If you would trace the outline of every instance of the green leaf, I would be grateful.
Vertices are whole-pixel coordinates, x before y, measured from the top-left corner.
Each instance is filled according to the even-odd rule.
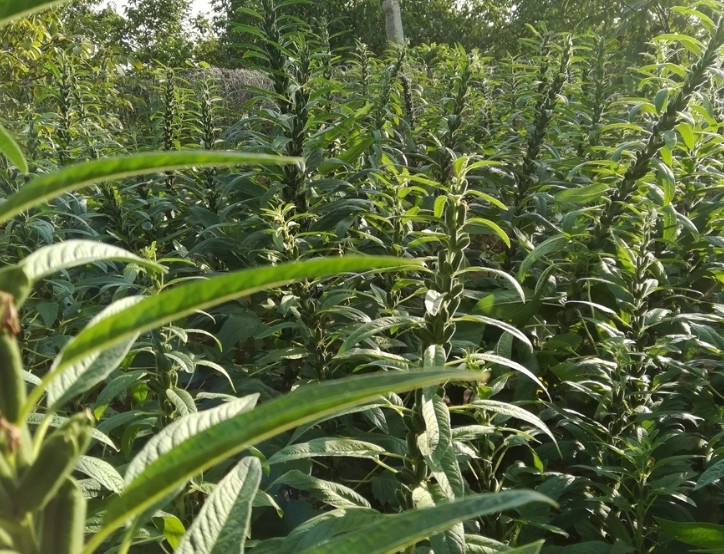
[[[538,554],[542,549],[544,545],[545,540],[541,540],[536,542],[510,549],[505,551],[505,554]]]
[[[355,141],[351,145],[347,145],[347,148],[339,154],[338,158],[348,164],[354,164],[360,156],[363,153],[368,150],[371,145],[375,143],[375,139],[372,137],[356,137]]]
[[[380,401],[367,403],[336,412],[335,413],[324,418],[321,418],[313,422],[296,428],[289,439],[288,444],[294,443],[303,435],[308,431],[323,422],[329,420],[346,415],[360,413],[364,413],[371,410],[379,410],[380,407],[396,407],[388,399],[383,399]]]
[[[97,458],[83,455],[78,460],[75,467],[76,471],[84,474],[98,482],[102,487],[119,494],[123,487],[123,479],[114,466],[104,460]]]
[[[197,311],[265,289],[281,286],[295,280],[318,278],[345,272],[353,272],[394,267],[416,267],[418,262],[389,257],[344,257],[340,258],[322,258],[244,270],[217,276],[207,280],[191,282],[150,297],[81,331],[74,340],[67,345],[63,353],[65,362],[71,364],[93,352],[108,348],[126,339],[134,334],[149,330]]]
[[[656,170],[656,174],[657,180],[663,191],[664,195],[663,202],[663,206],[668,206],[674,198],[676,193],[676,181],[675,176],[671,168],[664,162],[657,158],[654,158],[650,161]]]
[[[474,310],[496,320],[503,319],[516,325],[526,325],[537,312],[540,305],[540,299],[534,295],[533,291],[528,290],[528,294],[533,298],[522,300],[517,287],[515,290],[507,289],[496,289],[491,292],[479,300],[476,304]]]
[[[476,322],[497,327],[509,333],[513,336],[517,338],[532,350],[532,345],[528,337],[517,328],[498,319],[480,315],[464,315],[459,317],[453,318],[455,322],[463,321]],[[533,302],[529,302],[524,306],[535,306]],[[482,309],[480,301],[476,307]],[[506,291],[514,295],[516,294],[512,291]]]
[[[652,38],[652,42],[656,43],[661,42],[667,42],[672,41],[680,43],[682,45],[695,56],[700,57],[704,48],[703,44],[694,37],[683,34],[665,33],[656,36]]]
[[[317,500],[335,508],[359,507],[370,508],[369,502],[360,494],[346,486],[333,482],[320,479],[297,470],[293,470],[286,473],[274,481],[273,486],[285,485],[300,491],[303,491]]]
[[[545,423],[535,415],[528,411],[515,405],[503,402],[491,400],[476,400],[469,405],[475,408],[484,410],[519,419],[532,425],[547,435],[555,443],[556,439]]]
[[[428,465],[432,476],[437,483],[440,490],[437,499],[437,503],[444,502],[458,498],[462,498],[465,493],[466,483],[463,477],[457,457],[456,450],[451,447],[444,451],[438,465]]]
[[[434,203],[433,211],[433,215],[436,219],[440,219],[443,217],[444,209],[446,205],[448,200],[447,196],[442,195],[437,197]]]
[[[498,225],[489,219],[477,217],[467,218],[465,225],[465,230],[471,234],[475,234],[479,232],[479,228],[490,229],[500,238],[507,247],[511,246],[510,240],[506,232]]]
[[[270,465],[295,460],[317,457],[352,457],[377,459],[380,455],[385,453],[385,449],[375,444],[365,441],[342,438],[317,438],[304,443],[290,445],[274,453],[266,462]]]
[[[436,554],[465,554],[466,550],[464,529],[462,523],[456,523],[450,528],[441,533],[428,537],[432,552]],[[440,490],[442,487],[437,484],[431,483],[429,486],[424,483],[412,490],[412,500],[414,509],[422,509],[431,508],[435,506],[449,503],[456,496],[441,494]],[[440,473],[432,473],[436,480]]]
[[[706,469],[701,475],[697,481],[694,490],[700,489],[719,480],[724,474],[724,458]]]
[[[681,137],[687,150],[690,152],[694,149],[696,144],[696,140],[693,127],[690,123],[686,121],[682,121],[675,127]]]
[[[437,394],[435,388],[423,389],[420,408],[425,425],[425,431],[417,436],[417,445],[421,453],[430,467],[439,467],[446,450],[451,447],[452,439],[450,427],[450,418],[448,409],[441,397]]]
[[[349,348],[362,341],[377,334],[382,331],[395,327],[406,328],[420,326],[423,322],[423,318],[414,316],[392,316],[379,318],[369,323],[355,325],[355,329],[344,341],[338,350],[338,355],[344,354]]]
[[[0,124],[0,152],[4,154],[12,164],[14,164],[22,173],[27,174],[29,170],[26,159],[17,143],[10,133]],[[4,6],[0,6],[0,12],[3,10]]]
[[[35,281],[46,277],[58,271],[103,260],[110,260],[134,263],[155,271],[163,272],[167,271],[163,266],[135,255],[121,248],[99,242],[86,240],[66,240],[66,241],[43,247],[32,253],[17,264],[23,269],[30,280]]]
[[[28,16],[32,14],[49,8],[64,2],[68,0],[5,0],[0,3],[0,27],[15,19]]]
[[[486,352],[487,353],[476,353],[470,354],[470,359],[480,360],[510,368],[525,375],[535,383],[544,391],[546,391],[546,389],[542,382],[528,369],[524,366],[506,357]]]
[[[567,247],[570,242],[568,238],[559,235],[550,238],[544,241],[536,247],[525,257],[520,266],[517,273],[518,280],[522,282],[528,271],[538,259],[563,251]]]
[[[261,441],[293,428],[345,409],[374,399],[381,395],[424,387],[448,381],[469,381],[484,377],[483,372],[457,371],[370,374],[301,387],[284,396],[265,403],[252,410],[222,421],[206,429],[198,430],[195,419],[203,416],[204,412],[179,419],[154,436],[130,464],[126,474],[127,486],[120,495],[111,499],[107,506],[102,527],[90,540],[82,553],[87,554],[92,552],[117,528],[133,517],[143,513],[193,476]],[[173,440],[172,435],[189,437],[184,440]]]
[[[507,210],[506,206],[498,199],[490,195],[478,190],[472,189],[468,189],[467,194],[487,201],[502,210]]]
[[[50,370],[44,377],[40,385],[31,392],[26,409],[31,410],[44,390],[47,390],[47,401],[49,409],[54,410],[107,379],[123,360],[140,333],[133,333],[123,341],[103,351],[93,351],[73,363],[66,363],[65,349],[55,358]],[[143,299],[139,296],[130,296],[113,303],[91,319],[87,326],[92,326],[103,319],[119,312],[128,307],[136,304]]]
[[[230,166],[245,164],[286,164],[298,162],[297,158],[284,157],[258,154],[202,151],[179,151],[175,152],[156,152],[90,161],[67,167],[35,179],[7,198],[0,206],[0,225],[19,213],[42,203],[61,194],[73,191],[91,184],[154,172],[168,171],[198,167]]]
[[[196,406],[192,396],[186,390],[175,387],[171,389],[166,389],[165,393],[167,398],[174,407],[177,415],[182,416],[191,414],[197,412]]]
[[[609,189],[609,185],[605,183],[595,183],[585,186],[570,188],[559,192],[554,195],[555,202],[560,203],[565,203],[577,205],[583,205],[600,200],[604,193]]]
[[[154,517],[154,523],[159,522],[160,519],[160,526],[164,537],[172,548],[176,548],[179,544],[185,532],[185,528],[182,522],[177,516],[170,514],[165,514],[159,517]]]
[[[423,369],[436,369],[444,366],[447,360],[446,352],[442,345],[436,344],[432,344],[425,348],[423,355]]]
[[[251,516],[253,500],[261,481],[262,473],[261,464],[256,457],[246,457],[219,482],[204,504],[175,551],[175,554],[224,554],[243,553]]]
[[[708,32],[713,34],[715,31],[717,26],[714,20],[704,13],[696,9],[682,6],[673,6],[672,11],[683,15],[694,20],[698,20],[701,24]]]
[[[193,437],[195,433],[199,433],[209,429],[215,425],[252,410],[256,404],[259,394],[255,393],[201,412],[190,413],[177,419],[151,438],[127,466],[124,479],[126,484],[130,483],[145,471],[147,467],[151,465],[178,445]]]
[[[383,520],[385,516],[377,511],[370,508],[358,507],[338,509],[329,511],[307,520],[296,527],[285,537],[282,543],[276,545],[271,549],[261,550],[265,554],[295,554],[304,548],[312,548],[316,545],[333,537],[362,528],[370,524]]]
[[[717,552],[722,552],[724,549],[724,526],[716,524],[696,522],[679,522],[667,520],[656,517],[655,518],[661,529],[678,541],[701,548],[710,549]]]
[[[382,554],[401,550],[429,536],[442,532],[458,523],[474,518],[516,508],[532,502],[546,502],[554,506],[554,502],[542,495],[532,491],[516,490],[472,496],[430,508],[412,510],[388,517],[383,520],[302,551],[302,553],[327,554],[336,554],[342,552],[346,554]]]
[[[68,417],[56,415],[51,416],[48,421],[48,415],[37,413],[29,413],[24,421],[31,425],[37,425],[46,424],[53,428],[58,428],[68,423],[69,419]],[[118,449],[110,438],[105,434],[97,429],[93,429],[91,432],[92,439],[96,440],[105,445],[117,451]]]

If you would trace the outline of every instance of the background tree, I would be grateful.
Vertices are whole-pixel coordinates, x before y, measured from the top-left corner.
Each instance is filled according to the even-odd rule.
[[[551,32],[565,32],[574,29],[581,33],[598,29],[610,35],[618,37],[628,59],[636,56],[645,49],[646,42],[658,34],[676,32],[672,29],[690,32],[694,35],[704,30],[691,27],[693,21],[677,10],[696,4],[706,11],[707,6],[715,11],[719,2],[693,2],[689,0],[608,0],[508,0],[499,3],[499,11],[491,29],[490,39],[482,41],[484,46],[496,47],[496,53],[508,52],[518,52],[520,48],[519,39],[529,35],[528,26],[539,28],[543,25]]]
[[[574,29],[582,33],[596,29],[618,37],[630,60],[645,49],[646,41],[657,34],[674,30],[701,33],[701,29],[692,28],[692,21],[679,11],[695,4],[705,10],[716,10],[718,2],[711,0],[700,2],[685,0],[471,0],[462,1],[438,0],[399,0],[405,37],[412,46],[431,43],[460,44],[469,50],[475,48],[498,57],[509,53],[516,54],[521,52],[521,39],[533,37],[530,27],[546,29],[553,33]],[[376,52],[381,52],[387,45],[386,36],[379,31],[385,26],[382,2],[375,0],[331,0],[315,3],[285,1],[276,3],[283,12],[313,24],[327,22],[332,48],[353,47],[357,39],[363,42]],[[213,0],[217,15],[216,22],[222,53],[218,61],[221,65],[242,66],[240,44],[249,43],[249,37],[242,38],[235,29],[236,25],[249,23],[248,17],[235,11],[240,8],[259,10],[261,0]]]
[[[126,21],[123,36],[123,44],[125,49],[134,51],[139,60],[147,62],[153,59],[170,66],[179,66],[192,56],[194,46],[190,30],[191,0],[130,0],[124,11]]]
[[[66,33],[70,35],[88,37],[99,49],[111,47],[117,50],[126,30],[126,22],[121,14],[117,13],[113,8],[107,5],[102,5],[102,0],[75,0],[61,6],[58,10],[59,17],[63,24]]]

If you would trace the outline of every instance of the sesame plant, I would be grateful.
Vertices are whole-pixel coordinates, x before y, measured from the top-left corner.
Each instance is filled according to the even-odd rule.
[[[155,329],[213,306],[298,280],[315,281],[336,273],[391,268],[420,268],[420,261],[376,257],[318,257],[191,279],[187,284],[153,277],[169,270],[157,261],[156,247],[150,245],[141,256],[99,240],[62,239],[7,261],[0,272],[2,291],[2,359],[0,541],[4,550],[22,552],[93,552],[102,547],[125,551],[156,542],[150,522],[176,551],[243,550],[254,502],[277,504],[260,490],[263,455],[252,447],[256,443],[370,401],[378,402],[386,395],[457,379],[476,380],[481,373],[443,369],[388,372],[312,383],[255,407],[259,394],[206,396],[215,406],[196,406],[203,399],[178,386],[178,369],[168,361],[183,365],[183,358],[163,354],[166,346]],[[47,201],[83,188],[151,173],[161,173],[166,188],[174,189],[173,172],[180,169],[258,164],[271,165],[300,164],[299,158],[240,152],[171,151],[70,162],[69,97],[61,97],[62,156],[57,161],[66,167],[35,177],[5,198],[0,211],[0,222],[7,226],[19,215],[42,209]],[[149,275],[152,285],[145,295],[125,294],[129,287],[119,288],[105,307],[86,320],[77,334],[61,344],[57,355],[34,374],[24,371],[23,305],[34,294],[32,285],[51,276],[95,263],[109,269],[114,262],[132,264],[128,286],[139,276]],[[546,499],[538,493],[514,491],[493,495],[474,495],[424,510],[408,510],[391,519],[371,518],[367,533],[320,537],[313,550],[382,551],[407,546],[469,518]],[[139,429],[130,424],[123,433],[121,449],[129,463],[118,464],[111,416],[104,427],[94,428],[117,394],[107,386],[126,387],[141,376],[133,364],[147,349],[132,350],[137,339],[149,340],[156,366],[149,384],[164,415],[158,428],[146,428],[143,446],[133,446]],[[180,509],[189,481],[220,463],[227,467],[234,466],[209,493],[198,513],[188,514]],[[28,173],[28,163],[11,135],[2,129],[2,151],[17,172]],[[53,3],[27,1],[1,4],[0,24]],[[68,404],[111,379],[90,406],[73,413]],[[333,456],[350,451],[356,441],[329,441],[320,452]],[[187,531],[179,518],[160,509],[174,501],[178,514],[189,518]],[[132,391],[133,401],[141,406],[149,399],[142,386]],[[62,84],[74,74],[69,66],[62,66],[59,76]],[[378,458],[385,450],[367,445],[368,455]],[[281,459],[301,459],[281,449],[276,456]],[[51,212],[45,215],[51,228],[60,218]],[[292,185],[293,172],[285,172],[286,186]],[[234,460],[242,452],[258,453]],[[172,198],[168,217],[175,217]],[[81,483],[79,473],[91,478]]]
[[[545,552],[684,552],[697,548],[721,551],[723,341],[722,148],[724,26],[720,4],[709,0],[661,5],[670,24],[663,35],[640,37],[626,21],[590,30],[531,28],[512,56],[465,49],[456,44],[398,45],[378,54],[362,43],[336,50],[338,22],[299,20],[298,0],[262,0],[245,5],[233,48],[254,72],[254,82],[232,96],[201,63],[196,69],[125,62],[80,37],[68,40],[56,11],[30,13],[53,2],[0,2],[3,53],[16,41],[18,57],[0,57],[0,96],[7,99],[0,137],[0,322],[0,549],[19,552]],[[17,75],[32,77],[35,88],[18,87]]]

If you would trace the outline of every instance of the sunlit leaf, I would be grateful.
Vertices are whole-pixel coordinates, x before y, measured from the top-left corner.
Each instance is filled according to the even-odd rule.
[[[244,270],[221,275],[205,280],[192,282],[167,290],[148,298],[81,331],[73,341],[67,345],[62,354],[66,364],[73,363],[91,352],[107,348],[124,340],[133,334],[149,330],[194,312],[268,288],[277,287],[295,280],[323,277],[346,272],[353,272],[393,267],[414,267],[418,263],[386,257],[347,257],[343,258],[323,258]]]
[[[84,554],[92,552],[113,531],[131,518],[145,512],[193,476],[261,441],[290,429],[349,407],[375,399],[378,395],[424,387],[447,381],[469,381],[482,376],[479,372],[459,371],[429,371],[412,373],[403,372],[363,375],[302,387],[280,398],[264,403],[255,409],[221,421],[206,429],[198,430],[196,424],[188,424],[203,416],[203,412],[179,419],[151,439],[155,444],[145,446],[129,466],[125,478],[127,485],[121,495],[111,499],[106,508],[103,526],[87,543]],[[172,435],[176,435],[178,439],[171,440]]]
[[[262,476],[261,464],[257,458],[247,456],[219,482],[207,499],[175,551],[175,554],[226,554],[243,553],[251,516],[253,501]]]
[[[23,173],[28,173],[29,168],[28,167],[27,162],[20,148],[15,140],[9,132],[0,124],[0,153],[4,154],[8,159],[12,163]],[[0,4],[0,13],[4,6]]]
[[[5,24],[15,19],[28,16],[32,14],[49,8],[67,1],[68,0],[5,0],[0,3],[0,26]]]
[[[204,167],[261,164],[286,164],[298,162],[298,158],[281,157],[259,154],[203,151],[177,151],[145,153],[90,161],[63,168],[55,172],[38,177],[7,198],[0,206],[0,224],[14,216],[61,194],[77,190],[88,185],[105,181],[119,179],[147,173]]]
[[[478,495],[464,498],[430,508],[409,511],[390,516],[383,520],[301,551],[310,554],[336,554],[342,552],[346,554],[381,554],[399,551],[427,537],[448,529],[457,523],[474,518],[515,508],[534,502],[544,502],[554,505],[550,499],[533,491],[519,490]]]
[[[155,271],[164,272],[165,268],[159,264],[135,255],[121,248],[95,241],[81,240],[67,240],[63,242],[43,247],[35,251],[20,261],[19,265],[22,267],[29,279],[36,281],[62,270],[99,261],[118,261],[137,264],[141,266]]]
[[[715,552],[720,552],[724,550],[724,525],[710,523],[696,522],[681,522],[665,520],[657,517],[656,520],[660,527],[669,535],[678,541],[701,548],[705,548]]]

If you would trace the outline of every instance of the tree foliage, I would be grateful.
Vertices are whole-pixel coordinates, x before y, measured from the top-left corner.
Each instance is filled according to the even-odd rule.
[[[700,4],[692,0],[639,0],[635,1],[569,0],[470,0],[463,2],[451,2],[447,0],[400,0],[406,37],[412,46],[435,43],[450,44],[460,43],[467,49],[477,48],[497,56],[520,51],[522,38],[530,37],[530,26],[547,29],[554,33],[575,29],[579,32],[598,30],[618,36],[631,59],[644,49],[646,40],[657,34],[681,31],[696,33],[696,22],[675,9]],[[277,2],[279,9],[310,24],[318,30],[323,22],[327,23],[334,47],[353,47],[357,40],[364,42],[374,51],[380,52],[387,46],[384,34],[384,21],[379,0],[331,0],[327,2]],[[242,38],[235,32],[235,25],[248,22],[243,13],[236,13],[238,8],[260,9],[261,0],[215,0],[214,5],[219,15],[217,22],[221,35],[221,42],[228,48],[233,44],[245,44],[250,38]],[[242,51],[226,63],[241,66]],[[710,0],[703,4],[714,5]]]

